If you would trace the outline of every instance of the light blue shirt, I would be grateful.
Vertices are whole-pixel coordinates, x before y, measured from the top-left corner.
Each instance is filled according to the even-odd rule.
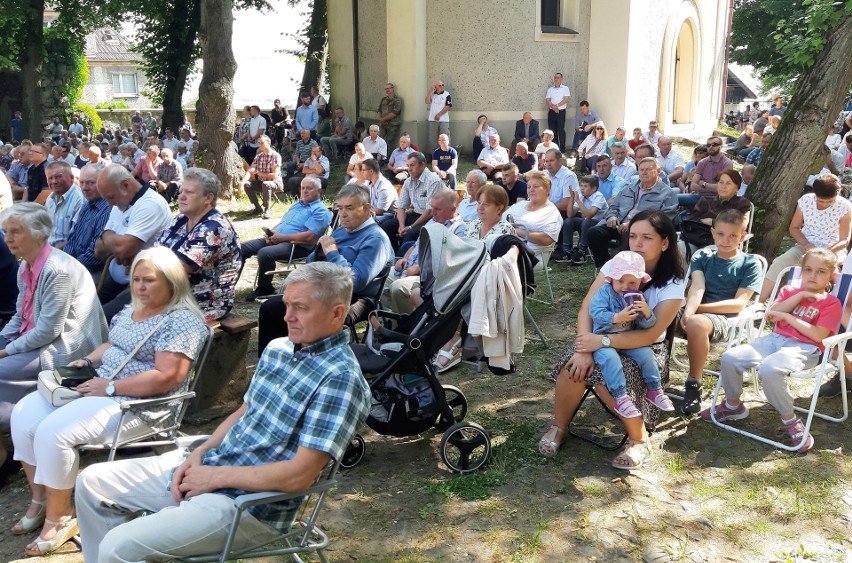
[[[72,221],[78,212],[84,201],[84,197],[77,185],[73,185],[64,195],[56,197],[56,193],[51,193],[48,197],[45,203],[46,208],[53,218],[54,225],[48,240],[49,244],[53,246],[66,240],[71,231]]]
[[[318,159],[318,164],[323,168],[324,172],[321,176],[314,174],[310,173],[305,176],[307,177],[319,177],[327,179],[329,178],[330,170],[330,161],[325,155],[321,155]]]
[[[618,176],[613,172],[610,172],[610,175],[605,179],[598,177],[599,183],[599,193],[601,193],[607,201],[618,195],[627,183],[622,177]]]
[[[320,237],[326,230],[330,224],[332,216],[331,212],[326,208],[321,199],[317,199],[307,204],[299,200],[290,207],[283,217],[279,225],[275,228],[275,232],[284,235],[301,233],[309,230]],[[306,248],[313,248],[312,244],[300,245]]]
[[[551,180],[551,187],[549,200],[555,204],[570,196],[572,192],[580,193],[580,188],[578,178],[574,172],[563,166],[559,170],[555,176],[548,174]]]
[[[295,121],[297,134],[304,128],[315,132],[317,128],[319,118],[317,108],[311,105],[307,107],[299,106],[296,111],[296,116]]]

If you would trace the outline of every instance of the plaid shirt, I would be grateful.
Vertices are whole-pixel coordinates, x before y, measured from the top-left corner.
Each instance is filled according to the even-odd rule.
[[[176,160],[172,160],[170,164],[162,162],[157,169],[158,180],[167,183],[173,182],[179,185],[183,182],[183,172],[182,167]]]
[[[280,168],[282,161],[280,154],[274,150],[270,149],[268,153],[263,153],[259,149],[252,163],[258,173],[271,173],[276,166]]]
[[[220,446],[207,452],[202,463],[211,466],[247,466],[268,464],[293,459],[299,446],[326,452],[336,459],[343,455],[358,426],[365,420],[370,408],[370,391],[348,342],[348,331],[342,331],[301,349],[285,338],[276,339],[267,346],[258,362],[254,377],[244,398],[247,408],[245,413],[226,434]],[[282,531],[289,528],[303,499],[299,499],[251,508],[250,513],[256,518]],[[234,497],[244,493],[240,490],[222,489],[219,493]]]
[[[398,204],[398,208],[405,209],[412,207],[416,213],[422,214],[431,209],[431,199],[437,189],[444,187],[443,183],[435,173],[425,168],[418,180],[410,177],[406,180],[401,190]]]
[[[66,241],[70,233],[72,226],[72,221],[85,201],[81,191],[76,185],[73,185],[66,193],[61,196],[57,197],[54,192],[49,195],[45,204],[46,208],[53,218],[54,225],[48,240],[49,244],[54,246],[58,243]]]
[[[95,202],[85,201],[72,221],[71,231],[68,236],[64,251],[75,258],[89,270],[93,272],[99,272],[103,269],[104,263],[96,257],[94,251],[96,242],[103,231],[111,211],[111,207],[105,199],[99,197]]]

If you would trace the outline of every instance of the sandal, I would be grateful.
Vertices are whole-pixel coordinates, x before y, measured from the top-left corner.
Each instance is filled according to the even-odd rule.
[[[57,526],[56,534],[52,540],[43,540],[40,534],[31,544],[35,544],[36,549],[25,548],[25,554],[29,556],[43,556],[52,553],[77,535],[79,530],[76,518],[70,515],[61,518],[57,521],[49,519],[45,519],[45,523],[51,526]]]
[[[627,444],[612,462],[611,466],[618,469],[627,470],[636,469],[642,466],[648,451],[648,443],[630,439],[629,438]]]
[[[540,454],[547,458],[551,458],[555,457],[561,445],[562,441],[561,435],[564,434],[564,428],[560,427],[556,425],[552,425],[540,440],[538,446],[538,450]],[[553,438],[548,438],[548,435],[555,430]]]
[[[40,528],[43,524],[45,519],[46,506],[46,501],[42,500],[42,501],[31,499],[31,504],[39,505],[40,507],[38,512],[34,517],[30,518],[25,514],[11,530],[14,535],[20,535],[30,533]]]
[[[441,349],[438,352],[433,363],[439,374],[450,369],[461,362],[462,342],[461,336],[459,337],[449,351]],[[441,364],[442,357],[445,361],[445,363]]]

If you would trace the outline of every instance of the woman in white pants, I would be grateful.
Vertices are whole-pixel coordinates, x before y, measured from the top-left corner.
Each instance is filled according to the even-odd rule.
[[[108,442],[117,430],[122,400],[146,397],[165,397],[184,391],[188,384],[187,374],[204,341],[207,331],[203,315],[194,300],[182,262],[167,248],[160,247],[144,250],[138,254],[131,268],[131,304],[115,317],[109,333],[109,340],[84,357],[68,364],[80,368],[90,365],[96,367],[98,376],[78,386],[81,397],[61,407],[54,407],[37,391],[23,398],[12,412],[11,427],[16,459],[21,461],[31,489],[32,501],[25,515],[11,531],[18,535],[40,530],[40,535],[25,548],[26,555],[44,555],[53,551],[73,537],[78,531],[71,504],[71,496],[79,464],[78,445]],[[122,432],[125,437],[153,428],[168,426],[176,414],[179,404],[167,404],[148,408],[134,408]]]

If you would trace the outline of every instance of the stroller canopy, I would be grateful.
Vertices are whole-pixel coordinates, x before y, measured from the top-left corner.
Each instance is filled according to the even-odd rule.
[[[481,269],[489,260],[488,253],[484,242],[477,239],[463,239],[455,235],[442,225],[432,222],[422,227],[419,237],[419,259],[422,297],[432,296],[435,311],[440,314],[447,312],[461,301],[467,299]]]

